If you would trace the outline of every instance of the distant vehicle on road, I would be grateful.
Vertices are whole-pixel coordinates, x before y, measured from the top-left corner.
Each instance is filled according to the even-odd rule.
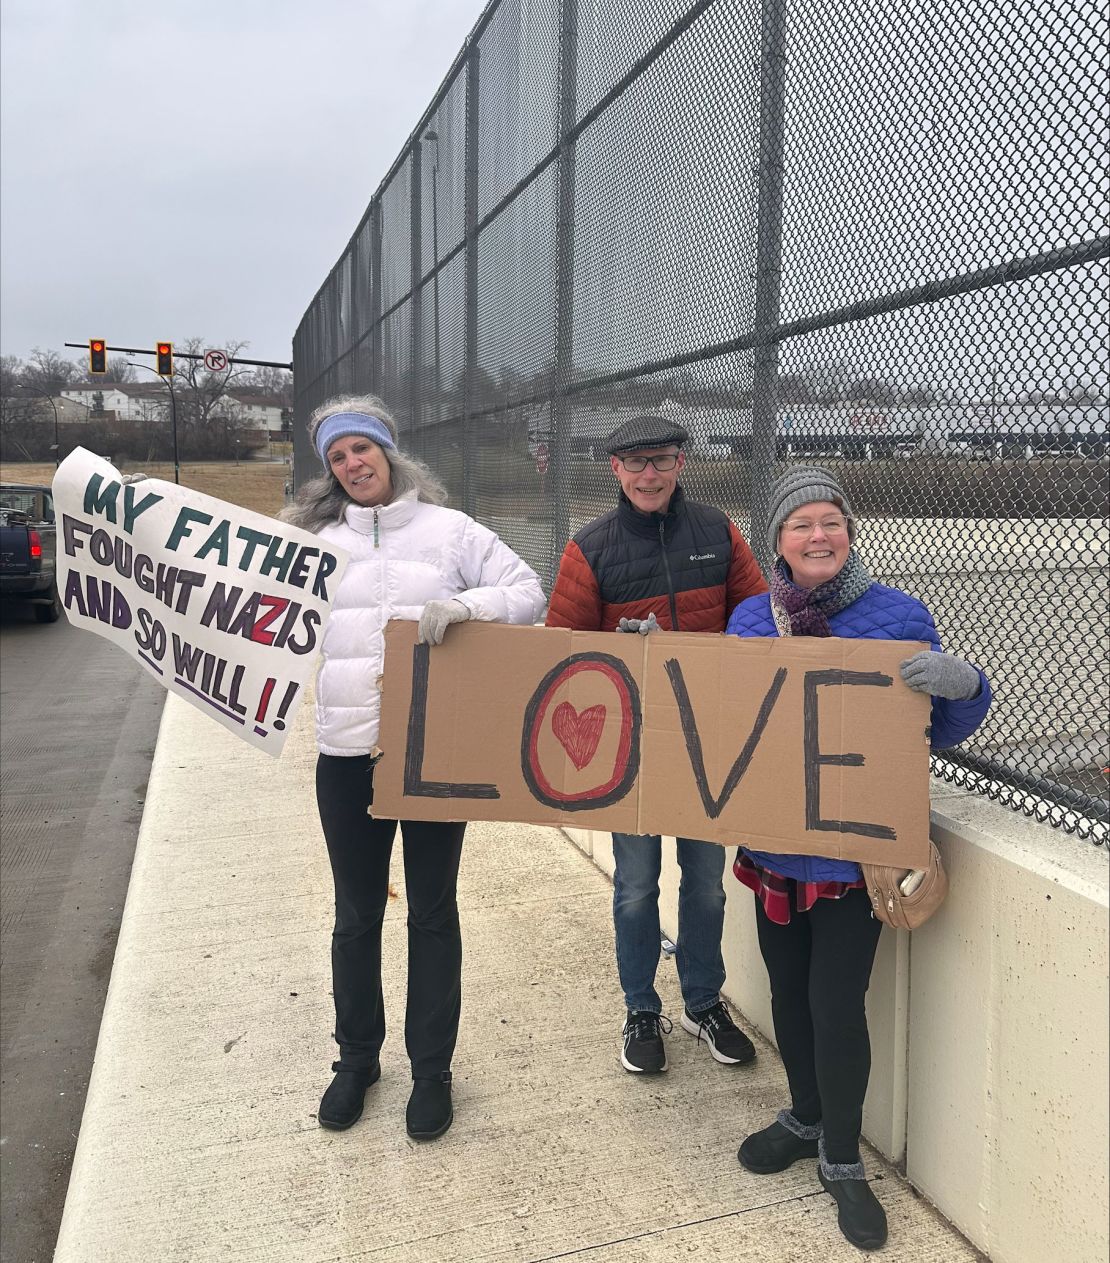
[[[57,621],[63,611],[56,580],[56,529],[52,493],[49,487],[18,484],[0,484],[0,597],[5,603],[15,600],[31,603],[37,621],[44,623]]]

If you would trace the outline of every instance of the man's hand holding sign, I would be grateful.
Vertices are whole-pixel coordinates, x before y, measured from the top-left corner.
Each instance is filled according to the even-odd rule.
[[[137,660],[168,689],[262,750],[278,755],[316,658],[320,636],[347,559],[344,550],[323,545],[317,536],[157,478],[126,481],[110,463],[79,447],[59,467],[53,484],[58,516],[58,586],[70,622],[112,640]]]

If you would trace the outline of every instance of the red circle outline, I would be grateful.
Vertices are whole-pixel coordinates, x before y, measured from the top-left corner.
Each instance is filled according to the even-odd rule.
[[[536,712],[529,740],[528,752],[529,764],[537,784],[543,793],[560,802],[575,802],[600,797],[614,789],[626,772],[631,748],[633,723],[631,701],[626,682],[611,664],[595,661],[579,661],[564,668],[550,683]],[[593,670],[602,672],[616,688],[620,700],[621,716],[621,729],[612,776],[605,784],[572,794],[565,794],[555,789],[547,779],[539,765],[538,752],[538,738],[552,696],[565,680],[582,671]]]

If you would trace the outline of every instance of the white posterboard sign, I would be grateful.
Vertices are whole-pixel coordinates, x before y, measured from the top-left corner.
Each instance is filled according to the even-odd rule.
[[[165,687],[256,747],[279,756],[314,665],[331,603],[348,558],[344,551],[324,544],[318,536],[173,483],[151,478],[125,485],[114,465],[79,447],[59,465],[53,484],[56,515],[58,588],[70,623],[115,642]]]

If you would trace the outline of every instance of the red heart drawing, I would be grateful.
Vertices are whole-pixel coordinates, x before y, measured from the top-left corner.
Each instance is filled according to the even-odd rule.
[[[605,723],[606,709],[604,705],[592,706],[579,713],[571,703],[564,701],[555,708],[552,719],[552,727],[555,735],[563,746],[576,768],[580,770],[590,763],[596,752]]]

